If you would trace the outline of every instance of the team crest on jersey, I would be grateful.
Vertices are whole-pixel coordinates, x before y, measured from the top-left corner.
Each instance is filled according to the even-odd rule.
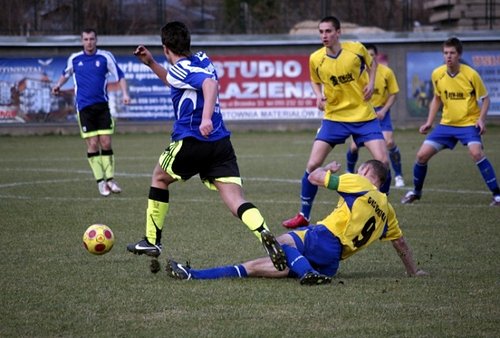
[[[100,67],[100,61],[98,60],[97,59],[95,63],[96,67]]]
[[[81,60],[78,64],[78,66],[83,66],[83,62]]]

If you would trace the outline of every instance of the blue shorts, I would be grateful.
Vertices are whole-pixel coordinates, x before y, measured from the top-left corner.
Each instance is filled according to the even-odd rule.
[[[346,139],[352,136],[354,141],[358,147],[362,147],[365,142],[378,139],[384,140],[380,125],[379,120],[375,119],[363,122],[337,122],[324,119],[316,136],[316,140],[321,140],[331,145],[332,147],[338,144],[344,144]]]
[[[439,123],[427,137],[424,143],[428,144],[434,147],[439,150],[442,147],[453,149],[459,140],[463,145],[467,145],[470,143],[477,143],[482,144],[480,133],[479,135],[480,129],[474,126],[460,127],[449,126],[440,124]]]
[[[392,132],[393,131],[393,127],[391,119],[390,110],[388,110],[385,115],[383,119],[379,121],[382,131],[388,131]],[[375,110],[377,112],[383,108],[381,107],[376,107]]]
[[[339,239],[323,225],[319,224],[320,225],[312,225],[289,232],[292,237],[299,252],[309,261],[313,268],[319,272],[328,276],[334,276],[338,269],[341,258],[342,250],[342,245]],[[300,232],[302,232],[302,236],[298,236]],[[303,242],[301,237],[305,240]]]

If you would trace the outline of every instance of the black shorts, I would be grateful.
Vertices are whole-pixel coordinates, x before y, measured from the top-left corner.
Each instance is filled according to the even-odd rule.
[[[102,102],[86,107],[78,112],[78,119],[80,128],[80,132],[83,138],[86,138],[99,135],[108,135],[113,134],[114,130],[114,122],[111,116],[108,103],[106,102]]]
[[[225,178],[238,179],[236,180],[220,180],[235,183],[240,182],[241,186],[240,174],[235,153],[229,137],[227,137],[217,141],[205,142],[192,137],[189,137],[179,141],[172,142],[160,157],[159,164],[168,174],[177,179],[187,180],[193,176],[199,174],[202,180],[211,183],[217,179]]]

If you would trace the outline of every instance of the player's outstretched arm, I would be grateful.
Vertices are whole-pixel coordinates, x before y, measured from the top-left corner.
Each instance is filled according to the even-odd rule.
[[[336,173],[339,169],[340,171],[341,166],[338,162],[334,161],[322,167],[320,167],[316,169],[310,173],[308,178],[309,182],[315,185],[320,186],[325,186],[325,178],[331,174],[332,173]]]
[[[162,82],[169,86],[169,84],[167,80],[167,76],[168,72],[166,69],[156,62],[151,53],[144,45],[138,46],[134,52],[134,54],[138,59],[152,70],[158,77]]]
[[[413,257],[411,250],[406,241],[404,237],[401,237],[397,239],[392,241],[393,246],[401,259],[405,267],[407,273],[409,277],[420,276],[425,276],[430,275],[425,270],[418,269]]]

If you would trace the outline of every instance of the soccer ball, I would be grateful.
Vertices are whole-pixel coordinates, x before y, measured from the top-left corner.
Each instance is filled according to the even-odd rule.
[[[93,224],[87,228],[83,236],[83,244],[87,251],[93,254],[97,255],[101,255],[106,253],[110,251],[114,244],[115,237],[111,229],[107,226],[103,224]]]

